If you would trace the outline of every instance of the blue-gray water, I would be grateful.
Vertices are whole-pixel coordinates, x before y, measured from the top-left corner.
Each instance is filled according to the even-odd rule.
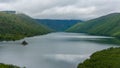
[[[28,68],[77,68],[78,63],[82,62],[86,59],[93,53],[100,50],[108,48],[113,46],[117,46],[117,44],[109,44],[105,43],[95,42],[93,41],[99,40],[105,38],[103,39],[107,39],[110,37],[98,36],[92,36],[84,34],[74,33],[50,33],[50,34],[28,38],[14,42],[13,41],[5,42],[0,42],[0,62],[3,63],[12,64],[17,65],[22,67],[24,66]],[[26,46],[22,46],[21,43],[24,40],[26,40],[29,44]]]

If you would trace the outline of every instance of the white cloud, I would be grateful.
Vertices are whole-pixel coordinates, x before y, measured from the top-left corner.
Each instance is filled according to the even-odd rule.
[[[9,9],[16,10],[22,12],[23,12],[30,15],[31,16],[37,18],[35,17],[40,18],[49,18],[62,19],[66,18],[67,19],[89,19],[98,17],[104,15],[115,12],[120,12],[120,0],[108,0],[110,1],[106,0],[0,0],[0,10],[11,10]]]
[[[10,5],[3,3],[4,4],[0,3],[0,10],[12,10],[13,9]]]
[[[51,15],[53,19],[60,19],[58,18],[62,19],[60,18],[69,19],[76,19],[78,17],[80,19],[84,19],[84,15],[87,15],[93,13],[96,9],[97,8],[90,6],[92,7],[81,8],[83,7],[71,6],[64,6],[60,7],[56,7],[45,10],[40,13],[35,14],[36,18],[37,17],[41,16],[41,18],[51,18]],[[89,11],[89,12],[88,13],[88,11]],[[81,17],[81,15],[82,15],[82,16]]]

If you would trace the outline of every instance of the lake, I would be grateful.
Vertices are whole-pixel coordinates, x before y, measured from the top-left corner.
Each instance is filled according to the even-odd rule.
[[[112,37],[98,36],[93,36],[85,34],[79,33],[69,33],[60,32],[56,33],[52,33],[45,35],[38,36],[27,38],[17,41],[13,42],[15,41],[4,42],[6,41],[0,42],[0,62],[3,63],[12,64],[17,65],[23,67],[25,66],[27,68],[77,68],[77,65],[81,62],[82,62],[86,59],[93,53],[97,51],[111,47],[115,47],[119,45],[111,41]],[[21,42],[24,40],[26,40],[29,44],[25,46],[21,45]]]

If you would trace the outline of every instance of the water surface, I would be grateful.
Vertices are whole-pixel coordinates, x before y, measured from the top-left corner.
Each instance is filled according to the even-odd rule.
[[[111,47],[114,47],[120,45],[113,42],[113,44],[112,45],[112,41],[108,42],[110,38],[111,39],[114,39],[110,37],[100,36],[91,36],[86,34],[74,33],[65,33],[59,32],[61,33],[52,33],[45,35],[28,38],[14,42],[13,41],[5,42],[0,42],[0,61],[1,63],[14,64],[19,66],[24,67],[24,66],[28,68],[77,68],[78,63],[82,62],[86,59],[93,53],[97,51]],[[29,44],[26,46],[22,46],[21,43],[24,40],[26,40]],[[108,41],[105,41],[106,40]]]

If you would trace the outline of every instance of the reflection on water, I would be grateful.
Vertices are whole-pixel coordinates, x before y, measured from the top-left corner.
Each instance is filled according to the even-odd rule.
[[[89,58],[89,54],[83,55],[73,55],[69,54],[71,55],[67,54],[52,54],[54,55],[50,54],[51,55],[48,54],[43,56],[47,59],[49,59],[57,61],[62,61],[66,62],[73,63],[77,61],[79,62],[81,62],[77,60],[80,58],[84,58],[82,59],[86,58]]]
[[[93,37],[95,38],[70,38],[65,40],[68,41],[77,41],[75,42],[80,41],[84,41],[97,43],[104,44],[111,44],[118,45],[119,47],[120,43],[120,39],[118,38],[107,37],[105,38],[99,37],[101,38],[97,38]]]
[[[87,41],[91,42],[105,44],[109,44],[120,45],[120,38],[111,37],[101,36],[93,36],[85,34],[80,34],[80,37],[79,35],[75,35],[74,37],[74,35],[70,36],[69,35],[65,36],[61,36],[62,37],[67,38],[63,40],[66,41],[75,41],[73,42],[81,41],[85,41],[89,42]],[[59,36],[59,37],[60,37],[60,36]]]
[[[78,63],[82,62],[86,59],[93,53],[99,50],[100,50],[111,47],[119,45],[119,41],[120,42],[118,39],[110,37],[98,36],[92,36],[84,34],[76,33],[51,33],[51,34],[40,36],[33,37],[29,38],[25,38],[25,39],[13,42],[14,41],[4,42],[0,42],[0,62],[4,63],[13,64],[23,67],[26,66],[28,68],[76,68],[78,64]],[[26,46],[22,46],[21,43],[24,40],[26,40],[29,44]]]
[[[120,39],[116,38],[105,38],[107,39],[103,39],[93,40],[87,40],[87,41],[99,43],[105,44],[109,44],[120,45]]]

